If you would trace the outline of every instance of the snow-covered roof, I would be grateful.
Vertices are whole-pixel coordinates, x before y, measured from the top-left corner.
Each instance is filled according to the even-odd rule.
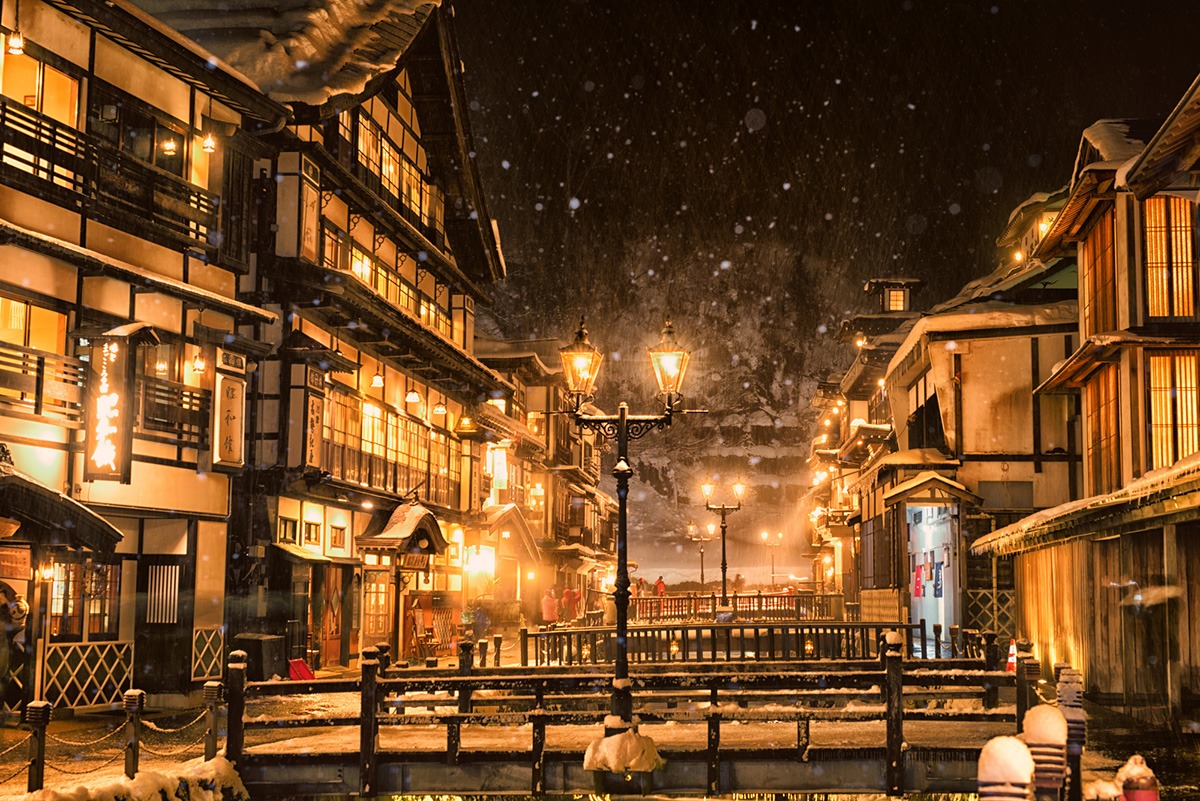
[[[893,355],[888,368],[889,373],[895,371],[924,335],[936,332],[994,331],[1015,328],[1067,324],[1076,325],[1078,317],[1077,300],[1070,300],[1053,304],[1039,305],[1016,305],[992,301],[970,304],[959,307],[952,313],[937,314],[921,318],[913,326],[903,344]]]
[[[1043,539],[1054,532],[1062,532],[1063,538],[1103,533],[1091,522],[1098,514],[1134,505],[1144,506],[1155,496],[1161,495],[1168,499],[1183,485],[1200,481],[1200,452],[1186,457],[1169,466],[1152,471],[1112,493],[1090,496],[1036,512],[1010,525],[997,530],[981,538],[972,545],[972,551],[977,554],[992,553],[1008,554],[1047,544]]]
[[[1118,174],[1118,187],[1128,187],[1140,198],[1144,198],[1163,187],[1172,177],[1171,173],[1176,170],[1188,169],[1192,166],[1182,161],[1200,134],[1200,76],[1197,77],[1139,156],[1127,164]]]
[[[921,472],[915,476],[900,483],[885,492],[883,496],[884,503],[889,506],[906,498],[922,487],[940,485],[941,490],[961,499],[978,499],[964,485],[930,470]]]
[[[353,0],[316,0],[312,2],[266,5],[250,0],[134,0],[143,10],[213,53],[242,74],[275,101],[320,105],[338,94],[356,95],[364,91],[372,79],[391,71],[440,0],[387,0],[370,4]]]

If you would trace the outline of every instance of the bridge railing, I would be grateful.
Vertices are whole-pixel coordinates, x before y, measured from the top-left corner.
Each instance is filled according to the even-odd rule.
[[[545,793],[546,727],[604,723],[612,680],[609,672],[590,667],[571,670],[523,667],[475,670],[469,642],[462,644],[458,672],[443,670],[405,670],[392,676],[381,670],[376,648],[363,649],[362,678],[300,682],[246,682],[245,653],[236,651],[229,666],[227,755],[250,786],[258,772],[285,764],[283,754],[246,751],[246,732],[356,726],[359,732],[358,774],[345,773],[350,792],[391,792],[392,788],[377,787],[381,726],[434,725],[446,727],[445,760],[452,766],[460,763],[462,725],[531,726],[528,752],[531,766],[531,792]],[[906,661],[899,641],[876,662],[829,663],[818,669],[812,663],[745,664],[719,672],[709,664],[643,665],[630,676],[636,714],[643,724],[668,722],[708,726],[707,787],[712,796],[723,792],[721,761],[734,753],[721,745],[722,722],[793,723],[797,728],[797,748],[801,755],[808,750],[810,720],[885,720],[889,792],[903,789],[903,722],[907,720],[1018,722],[1021,708],[998,706],[998,688],[1017,686],[1019,698],[1033,698],[1035,676],[1023,667],[1014,674],[1004,672],[998,647],[989,649],[988,661],[960,660],[950,668],[934,669],[932,661]],[[247,713],[247,701],[332,693],[356,693],[360,704],[342,714],[283,717]],[[905,702],[944,698],[957,692],[982,699],[977,709],[909,709]],[[313,737],[313,753],[319,753],[323,736]]]
[[[843,596],[839,594],[815,594],[811,592],[791,593],[766,593],[760,591],[752,593],[733,593],[728,596],[729,606],[737,618],[762,621],[769,620],[814,621],[841,620],[845,618]],[[708,594],[686,593],[661,596],[639,596],[630,598],[629,619],[635,622],[686,621],[713,620],[721,606],[720,597],[717,593]]]
[[[904,639],[905,653],[918,659],[936,659],[942,656],[983,658],[983,635],[969,631],[964,638],[956,629],[948,643],[942,638],[941,625],[934,625],[934,636],[931,640],[925,619],[916,623],[886,622],[804,622],[658,623],[628,627],[627,650],[629,662],[705,662],[852,659],[879,659],[884,650],[881,645],[887,631],[897,631]],[[609,663],[615,659],[616,643],[615,627],[551,627],[533,631],[519,630],[521,665],[579,665]]]

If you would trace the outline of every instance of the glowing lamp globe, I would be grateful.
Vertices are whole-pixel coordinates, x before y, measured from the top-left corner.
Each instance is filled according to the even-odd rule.
[[[573,343],[560,349],[560,354],[569,392],[579,396],[592,396],[599,369],[603,356],[588,340],[586,329],[582,319]]]
[[[701,488],[703,494],[706,499],[711,498],[715,489],[715,485],[711,483],[704,483]]]
[[[672,324],[668,321],[663,329],[661,343],[649,351],[660,393],[668,396],[680,394],[689,359],[689,353],[678,348],[675,342]]]

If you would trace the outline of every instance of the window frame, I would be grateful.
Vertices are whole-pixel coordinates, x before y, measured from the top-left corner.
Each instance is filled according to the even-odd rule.
[[[1181,459],[1200,451],[1200,349],[1147,349],[1145,356],[1146,407],[1147,411],[1146,436],[1147,470],[1170,466]],[[1165,373],[1156,368],[1155,360],[1166,359]],[[1156,378],[1166,378],[1166,384],[1156,387]],[[1160,421],[1159,411],[1165,412]],[[1184,359],[1190,360],[1191,364],[1183,363]]]
[[[47,619],[49,641],[53,643],[76,642],[115,642],[120,636],[121,585],[124,560],[100,558],[97,554],[84,558],[55,558],[52,564],[54,573],[48,592]],[[74,621],[65,631],[60,625],[63,620]],[[102,586],[103,592],[96,591]],[[106,621],[98,625],[96,621]]]
[[[1197,223],[1198,205],[1183,198],[1164,195],[1158,195],[1142,200],[1139,207],[1142,254],[1142,277],[1145,283],[1144,309],[1147,319],[1159,321],[1182,320],[1196,320],[1200,313],[1200,266],[1197,257]],[[1150,229],[1151,205],[1163,205],[1161,243],[1164,249],[1163,260],[1159,266],[1151,266],[1151,248],[1154,237]],[[1168,314],[1155,314],[1155,295],[1152,291],[1152,275],[1160,270],[1164,273],[1162,280],[1167,306]],[[1185,244],[1190,254],[1186,263],[1175,258],[1176,250]],[[1177,314],[1181,300],[1190,306],[1190,313]],[[1176,214],[1186,220],[1186,230],[1176,224]]]

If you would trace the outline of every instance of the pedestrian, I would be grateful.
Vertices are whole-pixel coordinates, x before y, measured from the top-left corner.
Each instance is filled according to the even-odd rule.
[[[568,587],[564,589],[562,597],[563,615],[564,620],[569,623],[574,621],[578,614],[578,608],[579,594],[573,587]]]
[[[661,574],[657,579],[654,585],[655,589],[655,594],[661,598],[667,594],[664,578]]]
[[[547,588],[546,592],[542,599],[542,615],[544,624],[549,626],[557,623],[558,619],[558,601],[553,588]]]
[[[491,625],[491,621],[481,601],[476,600],[473,609],[472,623],[473,629],[473,634],[476,641],[483,639],[486,635]]]
[[[638,596],[646,596],[646,583],[644,577],[639,577],[637,581]]]

